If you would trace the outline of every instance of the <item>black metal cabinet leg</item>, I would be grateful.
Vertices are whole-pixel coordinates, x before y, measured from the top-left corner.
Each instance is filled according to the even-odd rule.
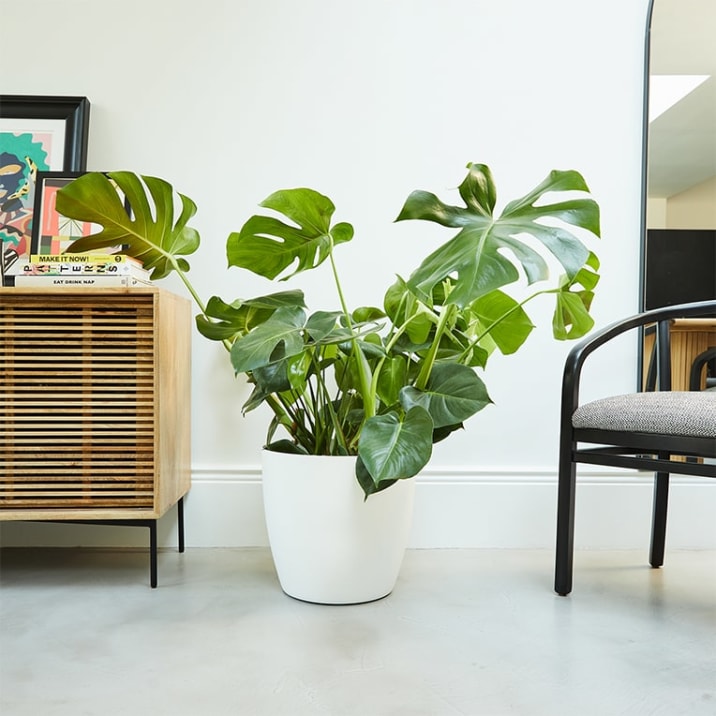
[[[158,571],[157,566],[157,520],[151,520],[148,526],[150,531],[150,584],[152,588],[157,588],[157,575]]]
[[[669,487],[669,481],[670,477],[669,473],[656,472],[654,482],[654,489],[651,542],[649,559],[651,566],[656,568],[662,566],[664,561],[666,528]]]
[[[178,499],[177,508],[178,534],[178,550],[181,554],[185,551],[185,541],[184,518],[184,510],[183,497]]]
[[[568,459],[563,457],[560,461],[558,491],[557,524],[556,556],[555,573],[555,591],[561,596],[567,596],[572,591],[573,561],[574,535],[575,490],[576,486],[576,466],[571,460],[571,453]]]

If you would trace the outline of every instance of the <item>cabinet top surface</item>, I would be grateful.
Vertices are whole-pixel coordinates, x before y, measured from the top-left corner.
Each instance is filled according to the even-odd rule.
[[[120,295],[124,296],[161,294],[170,296],[189,302],[188,298],[167,289],[157,286],[135,287],[123,287],[119,286],[105,287],[80,287],[56,286],[54,287],[0,287],[0,296],[43,296],[47,295],[75,297],[82,296],[97,296]]]
[[[117,294],[150,293],[161,292],[170,293],[166,290],[157,286],[133,287],[132,288],[119,286],[103,287],[85,287],[57,286],[50,286],[46,287],[0,287],[0,293],[5,294],[74,294],[90,295],[97,294]]]
[[[716,318],[694,318],[690,319],[674,319],[672,329],[683,330],[695,330],[695,331],[707,329],[716,329]]]

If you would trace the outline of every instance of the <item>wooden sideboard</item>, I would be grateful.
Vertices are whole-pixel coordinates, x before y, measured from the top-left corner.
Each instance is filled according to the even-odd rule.
[[[156,586],[156,521],[177,503],[180,508],[180,551],[183,547],[183,498],[190,488],[190,435],[191,303],[186,299],[151,285],[145,288],[0,288],[0,520],[91,522],[142,525],[150,527],[152,586]]]
[[[710,318],[702,319],[678,319],[673,321],[671,327],[671,370],[672,390],[689,390],[691,367],[695,359],[708,348],[716,346],[716,319]],[[654,342],[654,334],[646,333],[644,340],[644,375],[647,376]],[[700,388],[704,387],[703,378]]]

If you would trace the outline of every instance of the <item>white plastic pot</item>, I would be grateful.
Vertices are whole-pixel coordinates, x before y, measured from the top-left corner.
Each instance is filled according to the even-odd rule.
[[[389,595],[396,583],[412,526],[414,479],[402,480],[365,500],[354,474],[355,457],[309,456],[279,453],[264,450],[262,460],[265,515],[271,549],[280,584],[285,593],[297,599],[320,604],[349,604],[373,601]]]

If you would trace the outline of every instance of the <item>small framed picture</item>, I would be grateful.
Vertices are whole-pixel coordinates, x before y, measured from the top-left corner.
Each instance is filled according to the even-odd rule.
[[[35,254],[56,255],[64,252],[73,241],[96,232],[99,228],[94,224],[87,222],[80,222],[66,217],[58,213],[56,209],[56,199],[58,191],[76,178],[81,176],[84,172],[38,172],[36,181],[32,236],[30,253]]]

